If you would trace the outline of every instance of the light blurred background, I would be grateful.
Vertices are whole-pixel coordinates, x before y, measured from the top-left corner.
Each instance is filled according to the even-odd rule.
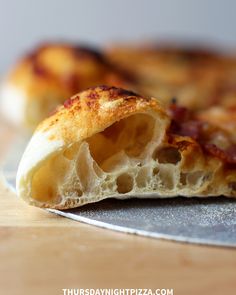
[[[205,43],[209,43],[225,48],[236,47],[236,0],[230,0],[118,0],[39,0],[0,0],[0,30],[1,42],[0,52],[1,56],[0,67],[1,72],[8,68],[24,51],[45,40],[70,40],[90,44],[101,45],[117,41],[133,41],[155,39],[193,40]]]

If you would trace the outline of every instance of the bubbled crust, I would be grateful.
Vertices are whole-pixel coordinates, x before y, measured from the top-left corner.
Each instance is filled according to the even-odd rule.
[[[66,100],[62,106],[58,107],[55,113],[54,113],[40,124],[36,130],[36,132],[46,132],[50,131],[51,135],[49,139],[52,140],[63,140],[66,144],[69,143],[79,141],[89,137],[94,134],[103,130],[114,123],[126,117],[136,113],[149,113],[154,116],[159,116],[160,120],[166,121],[166,125],[169,125],[170,121],[166,113],[160,103],[156,99],[143,97],[133,92],[118,88],[103,85],[103,86],[90,87],[90,88]],[[58,130],[58,132],[54,132],[54,130]]]

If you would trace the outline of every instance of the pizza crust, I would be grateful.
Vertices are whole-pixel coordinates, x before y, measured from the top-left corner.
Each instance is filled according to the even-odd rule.
[[[180,196],[211,196],[222,195],[235,197],[236,176],[235,169],[226,169],[222,161],[205,153],[197,142],[189,137],[169,134],[169,129],[171,120],[160,102],[156,99],[147,99],[129,91],[112,87],[102,86],[91,88],[75,96],[65,102],[64,106],[59,107],[56,113],[42,122],[35,132],[22,158],[17,175],[17,194],[30,204],[42,207],[64,209],[76,207],[111,197],[122,199],[133,197],[148,198],[160,198]]]
[[[33,129],[55,109],[55,107],[62,103],[69,97],[76,93],[89,87],[101,84],[105,84],[126,87],[125,80],[113,67],[112,68],[101,53],[89,48],[63,43],[47,43],[36,48],[31,53],[27,54],[19,60],[6,77],[2,84],[1,99],[2,109],[6,118],[13,123],[19,125]]]

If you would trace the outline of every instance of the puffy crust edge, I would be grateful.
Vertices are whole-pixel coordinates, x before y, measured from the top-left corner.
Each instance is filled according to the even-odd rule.
[[[20,164],[17,176],[17,188],[18,194],[31,204],[39,206],[38,202],[30,198],[31,193],[30,188],[32,176],[41,164],[54,154],[62,150],[69,145],[83,140],[97,133],[102,131],[114,123],[133,114],[142,113],[146,113],[155,117],[164,122],[161,127],[167,132],[170,123],[170,119],[157,99],[152,98],[148,99],[126,90],[105,86],[98,86],[100,87],[91,88],[76,95],[65,102],[64,106],[60,106],[54,114],[45,120],[39,125],[26,150]],[[194,196],[212,196],[221,194],[232,197],[236,196],[227,187],[227,182],[232,178],[232,182],[236,182],[236,178],[232,176],[232,170],[226,168],[223,162],[205,153],[197,142],[189,137],[174,136],[169,144],[177,147],[182,153],[184,160],[181,165],[181,171],[191,171],[192,168],[214,172],[214,181],[211,182],[211,186],[204,191],[194,194]],[[81,204],[72,199],[67,199],[63,205],[55,205],[53,208],[61,209],[72,208],[83,204]],[[154,196],[161,197],[173,197],[173,193],[162,196],[158,191]],[[135,195],[129,193],[117,198],[125,199]],[[191,189],[180,195],[191,196]],[[169,141],[170,137],[167,134],[163,141]],[[85,199],[84,203],[94,202],[95,200],[89,200]],[[53,207],[46,204],[39,204],[43,207]],[[147,194],[152,198],[155,194]],[[103,197],[95,201],[106,198]],[[176,196],[179,194],[176,190]],[[136,193],[135,197],[139,197]]]

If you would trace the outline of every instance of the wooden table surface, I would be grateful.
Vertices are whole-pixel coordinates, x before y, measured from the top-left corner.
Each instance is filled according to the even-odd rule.
[[[0,294],[8,295],[29,294],[43,294],[48,295],[63,294],[62,288],[149,288],[156,289],[160,288],[174,289],[174,294],[236,294],[236,250],[225,248],[193,245],[141,237],[120,233],[98,228],[61,217],[40,209],[29,206],[17,198],[13,193],[8,191],[4,184],[0,180]],[[8,141],[11,138],[4,128],[0,129],[1,136],[7,136]],[[0,144],[0,154],[3,155],[6,140]]]

